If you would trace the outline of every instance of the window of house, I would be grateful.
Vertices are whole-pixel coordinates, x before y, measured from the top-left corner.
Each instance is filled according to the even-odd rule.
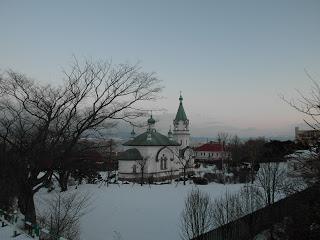
[[[133,165],[132,169],[133,167],[133,173],[136,173],[136,165]]]

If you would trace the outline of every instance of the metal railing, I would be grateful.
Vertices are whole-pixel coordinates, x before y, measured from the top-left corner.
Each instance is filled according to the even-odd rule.
[[[37,224],[33,224],[25,219],[25,218],[20,215],[16,212],[11,213],[4,210],[0,209],[0,227],[5,227],[9,225],[10,223],[13,227],[13,230],[12,237],[14,237],[18,236],[22,234],[25,234],[32,238],[36,240],[66,240],[68,239],[56,235],[44,228],[42,228]]]

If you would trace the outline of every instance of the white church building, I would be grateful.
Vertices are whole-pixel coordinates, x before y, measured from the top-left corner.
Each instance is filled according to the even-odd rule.
[[[178,110],[173,121],[173,131],[171,131],[171,126],[167,135],[164,135],[158,132],[156,128],[156,122],[153,118],[152,113],[148,121],[148,127],[146,131],[136,137],[134,130],[131,133],[131,139],[123,144],[127,150],[119,154],[118,161],[118,172],[119,180],[140,181],[142,173],[145,180],[159,181],[162,180],[175,178],[181,174],[181,170],[188,161],[188,171],[192,171],[192,167],[194,162],[193,156],[193,152],[189,146],[190,142],[189,121],[186,115],[183,105],[183,99],[180,94],[179,101],[180,101]]]

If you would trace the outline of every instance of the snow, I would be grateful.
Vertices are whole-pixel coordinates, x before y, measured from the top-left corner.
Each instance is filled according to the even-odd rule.
[[[10,240],[14,239],[17,240],[29,240],[34,239],[23,233],[20,231],[14,226],[5,220],[1,219],[0,222],[0,239],[3,240]],[[19,235],[15,237],[13,237],[15,229],[19,234]],[[4,222],[6,226],[2,227],[2,222]]]
[[[120,185],[112,184],[108,187],[103,185],[99,187],[99,184],[93,185],[88,184],[80,185],[77,190],[71,187],[69,191],[80,191],[89,193],[92,197],[90,206],[87,214],[82,217],[81,222],[81,239],[99,240],[101,239],[120,240],[147,240],[151,239],[155,240],[172,239],[180,239],[179,233],[180,215],[184,206],[184,201],[187,194],[191,189],[196,187],[208,193],[212,199],[219,197],[227,191],[232,192],[238,191],[244,184],[234,184],[226,185],[214,183],[207,185],[197,186],[187,183],[187,185],[173,183],[164,185],[147,185],[141,186],[137,184],[124,184]],[[55,193],[47,193],[44,189],[35,195],[36,204],[40,211],[43,206],[43,199],[49,197]]]
[[[290,160],[291,159],[300,159],[298,160],[304,159],[308,159],[313,158],[317,156],[317,152],[315,150],[309,151],[311,150],[298,150],[293,153],[285,156],[285,158]]]

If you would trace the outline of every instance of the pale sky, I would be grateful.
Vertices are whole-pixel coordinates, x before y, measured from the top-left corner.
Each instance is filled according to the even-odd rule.
[[[166,126],[172,123],[169,116],[174,116],[178,106],[179,90],[183,92],[185,110],[191,122],[192,134],[196,136],[213,136],[219,131],[226,131],[247,137],[263,135],[270,136],[293,135],[293,127],[302,121],[303,117],[281,100],[278,95],[283,94],[289,98],[295,94],[295,89],[303,89],[307,94],[311,85],[303,69],[307,69],[316,79],[320,79],[320,0],[261,1],[257,0],[247,1],[199,1],[175,0],[117,1],[26,1],[0,0],[0,70],[13,69],[26,74],[39,81],[50,82],[61,82],[61,68],[68,66],[73,55],[95,59],[112,59],[115,63],[140,61],[145,71],[155,71],[165,87],[162,93],[163,99],[152,104],[151,108],[164,108],[168,111],[158,118],[163,119]]]

